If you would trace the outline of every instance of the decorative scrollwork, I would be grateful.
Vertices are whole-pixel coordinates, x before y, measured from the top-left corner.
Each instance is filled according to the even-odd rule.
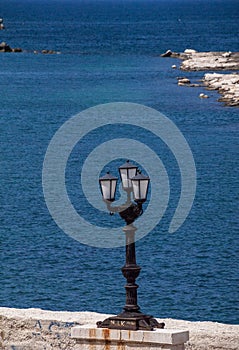
[[[118,206],[112,206],[111,202],[105,200],[108,209],[110,213],[110,215],[114,215],[114,213],[119,213],[119,214],[123,220],[124,219],[127,225],[129,225],[133,223],[137,218],[143,214],[143,210],[142,203],[134,203],[128,200],[127,200],[125,204]]]

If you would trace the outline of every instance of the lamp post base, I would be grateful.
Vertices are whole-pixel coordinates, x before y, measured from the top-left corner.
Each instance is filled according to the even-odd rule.
[[[140,312],[131,312],[123,311],[123,312],[116,316],[110,317],[101,322],[101,321],[97,322],[97,327],[100,328],[118,329],[135,330],[146,330],[151,331],[155,328],[164,328],[165,324],[163,323],[159,323],[156,319],[149,315],[145,315]]]

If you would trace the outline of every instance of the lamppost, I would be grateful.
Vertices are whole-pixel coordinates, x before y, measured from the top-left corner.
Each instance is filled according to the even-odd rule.
[[[164,328],[164,323],[159,323],[151,316],[142,313],[137,303],[137,290],[138,286],[135,282],[141,270],[140,266],[136,264],[135,243],[135,233],[137,229],[133,224],[136,219],[143,214],[143,209],[142,205],[146,200],[150,178],[140,173],[138,167],[127,161],[126,163],[119,167],[119,170],[123,188],[127,194],[127,199],[125,203],[119,206],[112,206],[112,203],[115,199],[115,195],[118,178],[113,176],[109,173],[99,179],[100,186],[103,199],[106,204],[108,209],[111,214],[118,213],[125,221],[127,225],[123,228],[126,238],[126,261],[121,270],[123,275],[126,279],[127,283],[125,287],[126,291],[126,303],[121,313],[116,316],[110,317],[101,322],[102,321],[97,322],[97,327],[100,328],[121,329],[132,330],[152,330],[155,328]],[[131,196],[133,193],[133,202]]]

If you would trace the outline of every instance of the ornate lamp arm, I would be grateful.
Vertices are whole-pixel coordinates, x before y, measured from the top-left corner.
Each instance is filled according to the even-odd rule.
[[[118,213],[125,221],[127,225],[132,224],[137,218],[143,214],[143,210],[142,203],[133,203],[131,200],[129,194],[127,200],[124,204],[123,204],[119,206],[112,206],[112,202],[108,201],[109,200],[104,200],[107,206],[107,208],[111,214]]]

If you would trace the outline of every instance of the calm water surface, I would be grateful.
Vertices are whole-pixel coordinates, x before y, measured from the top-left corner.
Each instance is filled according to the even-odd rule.
[[[30,52],[0,55],[0,73],[1,189],[0,238],[1,242],[0,305],[21,308],[36,307],[53,310],[90,311],[118,313],[124,304],[124,280],[119,269],[124,264],[124,248],[102,249],[85,246],[69,237],[57,227],[47,210],[42,191],[41,176],[43,160],[48,145],[55,132],[71,116],[89,107],[102,103],[124,101],[139,103],[156,109],[172,119],[184,134],[193,152],[197,169],[197,192],[192,210],[183,226],[173,235],[167,233],[179,193],[180,179],[171,166],[171,158],[165,157],[166,167],[172,180],[172,196],[169,207],[162,220],[152,232],[137,243],[138,263],[143,267],[139,280],[139,303],[143,311],[159,317],[169,317],[192,320],[209,320],[230,323],[238,323],[238,237],[239,231],[238,220],[239,178],[238,145],[239,117],[238,109],[224,107],[216,101],[218,97],[217,92],[208,92],[210,99],[204,100],[197,98],[203,88],[191,89],[178,87],[176,77],[184,73],[170,68],[172,64],[180,65],[177,60],[159,58],[160,54],[169,48],[178,52],[190,47],[199,50],[225,50],[238,51],[238,37],[239,5],[237,1],[193,1],[187,0],[169,1],[22,1],[2,0],[0,6],[0,17],[4,17],[6,30],[0,32],[0,41],[6,41],[13,47],[21,47],[29,51],[47,49],[61,50],[59,55],[35,55]],[[82,209],[78,191],[74,186],[77,167],[77,148],[72,156],[72,168],[67,177],[70,196],[75,205]],[[186,73],[194,81],[200,80],[203,73]]]

